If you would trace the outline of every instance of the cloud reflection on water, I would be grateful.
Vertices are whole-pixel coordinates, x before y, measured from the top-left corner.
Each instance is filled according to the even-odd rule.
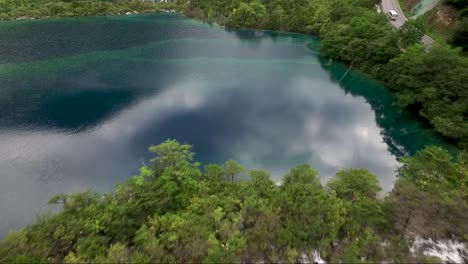
[[[137,131],[144,128],[148,122],[156,122],[161,118],[169,116],[173,112],[194,110],[201,102],[201,97],[195,93],[200,85],[196,81],[174,86],[149,99],[143,100],[101,126],[88,133],[71,134],[46,131],[25,132],[9,131],[0,131],[0,167],[2,171],[0,190],[0,231],[4,232],[13,227],[18,227],[29,223],[35,214],[48,209],[46,203],[52,194],[67,193],[91,188],[95,190],[106,191],[115,183],[135,174],[139,165],[143,161],[139,155],[141,150],[135,151],[130,143]]]
[[[89,48],[74,47],[80,56],[60,58],[61,64],[41,62],[36,66],[25,69],[51,69],[33,80],[12,80],[4,82],[0,88],[0,105],[4,110],[0,116],[0,237],[11,228],[18,228],[32,222],[35,214],[49,209],[45,202],[53,195],[92,188],[97,191],[110,191],[115,184],[137,173],[140,166],[151,158],[147,148],[168,138],[175,138],[184,143],[193,144],[198,159],[204,163],[223,162],[231,158],[237,159],[247,167],[268,170],[277,182],[292,166],[307,163],[319,170],[324,182],[342,168],[368,168],[378,176],[386,191],[392,187],[396,166],[395,148],[404,153],[413,146],[412,150],[419,149],[432,135],[420,137],[418,133],[407,135],[406,130],[418,131],[418,123],[402,117],[391,96],[378,85],[361,81],[345,87],[337,82],[342,78],[342,69],[324,69],[316,51],[306,48],[317,39],[304,36],[269,32],[243,31],[228,31],[179,18],[182,22],[171,21],[171,28],[167,25],[147,26],[166,21],[152,15],[134,20],[135,26],[143,19],[146,29],[154,33],[155,39],[149,38],[150,34],[141,37],[145,47],[133,46],[118,50],[126,37],[133,43],[136,30],[126,30],[132,34],[109,36],[109,50],[96,53],[82,53]],[[53,26],[38,35],[49,33],[52,41],[56,41]],[[40,51],[30,58],[16,58],[21,61],[42,56]],[[176,40],[183,35],[190,35],[190,39]],[[164,42],[166,32],[172,41]],[[346,80],[342,83],[350,84],[356,79]],[[85,37],[77,35],[78,43]],[[184,30],[184,34],[178,34],[176,30]],[[415,137],[421,142],[414,145]],[[107,42],[101,40],[99,48]],[[102,23],[100,18],[94,23]],[[92,60],[97,55],[100,59]]]
[[[43,208],[50,195],[60,192],[71,192],[91,187],[96,190],[109,190],[112,184],[136,173],[139,165],[146,160],[147,153],[142,153],[143,149],[134,146],[133,142],[141,140],[140,136],[152,133],[152,138],[143,139],[147,144],[158,144],[157,138],[164,139],[161,132],[167,124],[174,122],[179,123],[185,120],[173,118],[182,114],[187,118],[198,113],[206,113],[199,125],[206,131],[204,141],[214,141],[206,152],[215,154],[223,153],[224,157],[236,158],[249,168],[260,168],[272,171],[274,177],[277,181],[291,167],[305,162],[317,168],[326,180],[340,169],[350,167],[367,167],[379,175],[382,183],[388,188],[392,184],[394,170],[397,164],[395,158],[388,152],[380,134],[381,129],[376,126],[373,112],[363,98],[353,97],[327,83],[317,83],[317,80],[302,77],[290,81],[287,89],[278,88],[274,95],[282,99],[276,102],[267,96],[257,100],[253,97],[235,97],[225,100],[223,104],[218,104],[223,93],[222,88],[206,80],[195,79],[176,84],[154,95],[135,104],[88,133],[69,134],[65,133],[31,132],[17,133],[0,132],[0,139],[2,178],[0,189],[0,209],[4,215],[11,214],[17,216],[9,221],[2,220],[1,230],[26,224],[38,208]],[[209,122],[220,113],[228,115],[229,111],[237,111],[235,107],[241,107],[242,119],[238,118],[236,124],[229,124],[230,119],[218,120],[229,129],[235,127],[237,132],[211,138]],[[191,142],[196,148],[201,148],[200,142]],[[324,84],[326,88],[314,89]],[[182,136],[175,133],[174,138]]]

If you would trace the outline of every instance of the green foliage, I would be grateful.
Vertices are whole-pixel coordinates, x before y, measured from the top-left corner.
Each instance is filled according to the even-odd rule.
[[[292,169],[291,169],[290,173],[285,176],[283,180],[283,186],[285,187],[299,185],[309,186],[312,188],[316,188],[321,189],[322,187],[317,171],[306,164],[304,164]]]
[[[174,140],[167,140],[167,141],[157,146],[150,146],[149,151],[156,154],[157,156],[151,160],[154,166],[161,169],[172,168],[186,165],[193,161],[194,153],[190,151],[192,147],[189,145],[183,145]]]
[[[400,103],[404,106],[411,106],[416,109],[420,109],[420,114],[431,122],[437,131],[448,137],[458,139],[462,141],[468,139],[468,122],[465,120],[468,113],[468,95],[466,91],[468,80],[468,58],[460,57],[457,51],[445,46],[440,45],[436,45],[428,49],[419,45],[415,45],[410,47],[399,57],[392,60],[388,65],[387,79],[389,84],[397,91]]]
[[[62,205],[62,212],[42,216],[37,223],[20,231],[10,233],[0,244],[0,262],[40,263],[51,262],[80,263],[90,262],[107,263],[204,262],[251,262],[255,260],[273,262],[296,262],[302,253],[318,248],[328,260],[336,262],[389,262],[414,262],[403,237],[411,233],[438,238],[468,238],[468,154],[463,153],[455,160],[443,149],[430,147],[413,156],[402,159],[403,166],[398,170],[398,179],[389,197],[383,201],[376,196],[381,190],[376,176],[363,169],[339,171],[324,189],[316,170],[307,165],[300,165],[285,175],[281,186],[275,185],[267,172],[255,170],[249,172],[250,181],[233,181],[245,169],[237,162],[231,159],[223,165],[207,165],[202,173],[199,163],[194,162],[192,146],[169,140],[149,150],[156,155],[149,167],[142,167],[138,175],[117,186],[115,192],[101,195],[90,192],[54,196],[49,203]],[[164,4],[127,0],[5,0],[0,2],[0,19],[12,19],[20,17],[74,16],[157,11],[163,8],[185,8],[186,14],[235,27],[262,28],[317,34],[321,39],[320,49],[329,57],[349,64],[382,80],[395,91],[401,105],[409,107],[428,120],[440,134],[460,142],[461,146],[468,146],[468,61],[458,50],[438,44],[428,47],[418,44],[422,28],[417,21],[411,21],[397,31],[390,26],[386,18],[373,10],[378,1],[370,0],[253,0],[195,0]],[[456,45],[464,45],[466,19],[458,25],[452,42]],[[462,10],[466,1],[446,0],[450,4]]]
[[[150,1],[126,0],[41,0],[37,1],[19,0],[5,0],[0,3],[0,19],[29,18],[55,16],[79,16],[90,15],[123,14],[130,11],[149,12],[170,9],[184,10],[186,15],[239,28],[259,28],[315,34],[321,38],[320,50],[326,55],[337,61],[344,62],[382,81],[395,92],[401,105],[420,115],[430,123],[438,133],[452,140],[462,148],[468,148],[468,86],[468,58],[462,56],[461,50],[442,45],[438,42],[430,47],[419,46],[424,29],[422,20],[410,20],[397,31],[391,26],[384,14],[379,14],[374,10],[378,0],[301,0],[297,1],[283,0],[195,0],[189,1],[183,0],[167,3],[154,3]],[[466,54],[467,50],[467,21],[466,16],[456,25],[450,42],[456,46],[460,46]],[[460,9],[462,14],[468,13],[465,0],[447,0],[448,4]]]
[[[388,253],[392,249],[388,249],[381,246],[382,235],[387,236],[392,233],[394,229],[389,218],[392,213],[387,202],[377,198],[377,194],[381,189],[378,183],[377,177],[364,169],[352,169],[338,172],[335,178],[328,183],[328,188],[335,193],[337,197],[345,201],[346,215],[345,221],[340,229],[339,236],[343,242],[342,251],[334,254],[342,257],[344,262],[361,262],[361,258],[364,258],[366,262],[370,261],[377,262],[385,260]]]
[[[321,184],[316,171],[307,165],[301,165],[291,170],[284,178],[284,181],[281,187],[282,193],[280,204],[283,226],[279,233],[279,242],[285,246],[303,250],[309,248],[324,248],[332,241],[337,238],[339,227],[343,224],[345,211],[344,205],[342,201],[336,198],[334,194],[327,193]]]
[[[409,20],[400,28],[399,28],[398,32],[400,36],[400,43],[401,47],[405,48],[415,44],[419,43],[424,35],[423,27],[420,22],[420,20]]]
[[[0,262],[3,263],[46,263],[47,259],[43,257],[37,256],[32,252],[29,251],[30,245],[28,239],[28,231],[25,229],[18,231],[11,231],[8,235],[4,240],[0,242]]]
[[[441,190],[455,190],[460,186],[455,186],[467,181],[466,180],[467,175],[462,171],[456,170],[456,164],[451,162],[452,156],[443,149],[439,147],[431,147],[419,152],[413,157],[402,158],[403,167],[399,168],[399,176],[403,179],[409,180],[411,182],[422,191],[437,194],[445,194],[445,192],[441,192]]]
[[[425,236],[430,236],[434,238],[451,238],[456,237],[463,240],[468,232],[467,224],[468,220],[468,165],[465,152],[461,154],[455,162],[449,153],[438,147],[429,147],[419,152],[413,157],[403,158],[403,165],[398,172],[398,180],[390,196],[390,200],[394,204],[396,225],[401,232],[411,232]]]
[[[244,168],[237,162],[233,160],[230,160],[226,162],[224,166],[224,170],[226,174],[231,180],[233,183],[234,181],[234,176],[244,171]]]
[[[468,76],[468,59],[460,54],[460,50],[444,46],[436,43],[429,48],[418,45],[425,30],[420,20],[410,20],[398,30],[393,29],[384,14],[377,14],[374,6],[381,1],[375,0],[304,0],[294,1],[280,0],[276,1],[266,0],[249,1],[245,0],[228,1],[208,0],[194,0],[187,5],[186,14],[196,17],[225,24],[232,27],[264,28],[268,29],[297,32],[317,35],[321,38],[320,48],[323,53],[335,60],[344,62],[386,83],[388,87],[394,91],[400,100],[401,105],[415,112],[428,121],[438,133],[453,140],[463,148],[468,147]],[[466,19],[458,24],[451,42],[466,49],[466,24]],[[452,5],[464,8],[464,0],[447,0]]]
[[[421,263],[434,264],[443,263],[443,262],[439,257],[433,256],[429,256],[424,258],[421,260]]]
[[[127,0],[38,0],[34,1],[24,0],[2,0],[0,3],[0,20],[40,18],[51,17],[68,17],[77,16],[100,15],[113,15],[124,14],[128,12],[154,12],[163,9],[181,9],[183,5],[182,0],[180,5],[169,3],[162,3],[149,1]]]
[[[175,263],[252,262],[256,261],[277,262],[297,262],[302,254],[318,250],[327,261],[360,262],[380,262],[385,261],[406,262],[414,261],[404,238],[408,231],[441,238],[453,235],[460,237],[467,234],[466,225],[468,208],[467,201],[467,177],[468,155],[462,154],[455,163],[445,151],[432,147],[404,160],[395,189],[387,200],[379,199],[377,195],[381,190],[376,176],[363,169],[342,170],[324,188],[316,171],[308,165],[297,166],[284,176],[282,185],[276,185],[265,171],[253,170],[248,173],[250,179],[242,182],[224,178],[244,170],[241,165],[232,160],[223,165],[208,165],[202,174],[190,146],[169,140],[150,149],[157,155],[153,160],[153,167],[143,167],[138,175],[117,186],[115,192],[99,195],[90,191],[76,194],[55,196],[50,202],[62,205],[61,213],[42,215],[37,223],[22,230],[10,233],[0,244],[0,262],[43,263]],[[437,188],[437,192],[427,189],[426,180]]]
[[[347,262],[414,262],[404,238],[408,233],[437,238],[468,238],[468,154],[462,153],[455,162],[447,151],[431,146],[414,156],[402,159],[395,188],[386,200],[376,197],[381,190],[376,176],[363,169],[339,171],[324,189],[316,170],[307,165],[299,165],[285,175],[281,186],[275,185],[267,172],[255,170],[249,172],[250,181],[233,181],[245,169],[233,159],[222,165],[208,165],[201,172],[199,163],[195,162],[191,146],[169,140],[149,150],[156,155],[148,167],[142,167],[138,175],[117,186],[114,192],[101,195],[90,192],[54,196],[49,203],[62,205],[62,212],[42,216],[36,224],[11,234],[0,243],[0,262],[42,263],[49,262],[81,263],[90,262],[102,263],[215,262],[296,262],[301,254],[317,248],[327,260]],[[411,21],[397,31],[390,26],[386,18],[373,10],[377,0],[277,0],[204,0],[178,1],[178,5],[118,0],[38,0],[5,0],[0,3],[0,20],[21,17],[71,16],[124,13],[130,11],[156,11],[167,6],[178,8],[185,6],[186,14],[235,27],[263,28],[315,34],[321,38],[320,48],[329,57],[349,64],[382,80],[395,91],[401,105],[409,107],[428,120],[440,134],[460,142],[461,146],[468,146],[468,93],[468,61],[455,49],[437,44],[427,47],[418,44],[421,34],[419,21]],[[452,42],[463,43],[463,21]],[[456,7],[463,1],[449,0]]]
[[[205,167],[205,178],[209,181],[213,183],[218,183],[223,181],[224,180],[225,172],[225,168],[222,166],[214,164],[212,164]]]
[[[339,198],[350,201],[355,201],[366,198],[369,199],[376,199],[377,194],[381,189],[376,176],[371,173],[367,170],[363,169],[350,169],[352,170],[339,171],[334,179],[328,183],[328,187],[336,193]]]
[[[380,243],[381,243],[380,237],[376,234],[370,230],[365,230],[363,234],[360,237],[360,239],[355,239],[344,249],[343,260],[344,263],[352,263],[373,262],[377,262],[376,260],[382,259],[384,252],[383,248]]]
[[[468,54],[468,17],[465,17],[457,24],[453,32],[452,36],[450,40],[450,43],[456,46],[462,47],[463,51],[467,54]],[[468,13],[468,8],[466,8],[466,12]]]
[[[261,3],[257,1],[250,2],[252,3],[247,3],[241,2],[237,9],[235,9],[232,15],[231,20],[229,24],[233,26],[242,27],[257,27],[261,24],[266,12],[265,6],[261,4]]]

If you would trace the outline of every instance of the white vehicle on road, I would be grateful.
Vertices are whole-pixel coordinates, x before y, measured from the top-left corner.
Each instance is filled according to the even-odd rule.
[[[392,20],[396,20],[398,16],[398,13],[394,10],[389,10],[388,15],[388,17]]]

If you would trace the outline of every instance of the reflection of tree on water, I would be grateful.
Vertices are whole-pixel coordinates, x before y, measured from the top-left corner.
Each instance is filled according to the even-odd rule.
[[[225,27],[224,30],[235,35],[236,38],[246,43],[250,46],[254,48],[259,47],[263,40],[267,38],[273,40],[271,41],[276,42],[278,38],[278,33],[276,34],[271,32],[265,31],[261,31],[249,29],[242,30],[229,28]]]
[[[417,120],[417,117],[413,115],[399,106],[396,99],[391,92],[381,85],[365,76],[339,63],[334,63],[328,58],[320,55],[319,59],[322,67],[327,70],[330,74],[331,79],[339,83],[341,88],[347,93],[357,96],[361,96],[365,98],[375,113],[376,121],[378,125],[382,130],[383,140],[387,145],[390,152],[397,157],[408,155],[413,155],[419,150],[429,145],[441,145],[456,153],[456,147],[446,142],[437,134],[433,130],[429,125]]]
[[[222,28],[227,32],[235,34],[235,35],[239,40],[251,42],[259,44],[266,39],[270,40],[275,43],[283,39],[288,38],[296,39],[300,40],[309,39],[312,37],[310,36],[297,33],[285,32],[269,30],[242,29],[237,29],[226,27]],[[313,49],[316,47],[316,46],[314,41],[308,46]]]

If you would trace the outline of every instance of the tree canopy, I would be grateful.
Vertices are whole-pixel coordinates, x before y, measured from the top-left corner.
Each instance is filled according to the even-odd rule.
[[[23,18],[27,19],[32,18],[57,17],[87,16],[92,15],[113,15],[124,14],[128,12],[155,12],[164,9],[180,9],[176,3],[168,2],[150,1],[128,0],[37,0],[33,1],[27,0],[2,0],[0,3],[0,20],[5,20]]]
[[[429,260],[417,252],[411,253],[409,249],[410,243],[405,237],[416,234],[437,238],[457,238],[463,240],[468,232],[465,224],[468,220],[468,160],[466,154],[461,154],[455,162],[445,150],[431,146],[414,156],[405,158],[394,189],[387,198],[379,198],[381,190],[376,176],[365,169],[341,170],[326,186],[322,185],[318,172],[306,164],[292,168],[283,178],[282,184],[275,184],[267,171],[250,170],[245,177],[232,179],[231,175],[242,171],[242,166],[233,160],[223,165],[206,165],[202,171],[200,164],[196,162],[192,147],[173,140],[149,148],[156,155],[150,166],[142,168],[139,174],[118,185],[114,192],[100,194],[90,191],[72,194],[59,194],[49,201],[53,204],[61,204],[61,212],[43,215],[32,225],[18,231],[12,231],[0,244],[0,263],[90,263],[229,262],[296,262],[306,254],[311,260],[317,251],[324,260],[335,262],[424,262]]]

